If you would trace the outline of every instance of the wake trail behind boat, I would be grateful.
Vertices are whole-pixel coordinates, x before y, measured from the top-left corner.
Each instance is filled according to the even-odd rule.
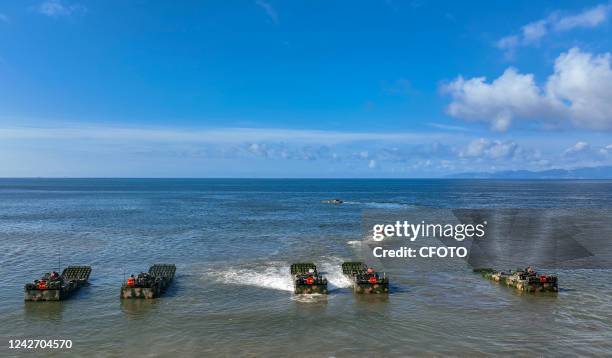
[[[292,280],[289,274],[289,264],[285,263],[273,263],[264,266],[259,269],[249,268],[236,268],[232,267],[226,270],[215,273],[217,281],[224,284],[254,286],[283,291],[293,292],[293,285]]]
[[[224,270],[211,272],[206,274],[212,277],[218,282],[223,284],[236,285],[253,286],[276,290],[294,292],[293,280],[289,271],[290,264],[286,262],[273,262],[262,265],[259,269],[254,267],[251,263],[248,268],[242,267],[230,267]],[[331,258],[319,263],[319,270],[327,278],[330,291],[336,289],[350,287],[352,282],[342,274],[341,267],[342,260],[338,258]]]
[[[324,274],[328,281],[329,290],[335,290],[335,289],[351,287],[352,283],[342,272],[341,265],[343,260],[336,258],[332,258],[328,261],[322,262],[320,268],[319,267],[320,272]]]
[[[399,203],[379,202],[368,202],[350,201],[346,201],[342,204],[351,205],[358,205],[363,206],[368,208],[385,209],[389,210],[396,209],[405,209],[413,207],[412,205]]]

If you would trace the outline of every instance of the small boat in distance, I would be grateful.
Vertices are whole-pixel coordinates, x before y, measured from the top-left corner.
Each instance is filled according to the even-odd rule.
[[[340,199],[336,199],[338,198],[334,199],[328,200],[323,200],[320,202],[327,204],[333,204],[338,205],[343,203],[344,202]]]

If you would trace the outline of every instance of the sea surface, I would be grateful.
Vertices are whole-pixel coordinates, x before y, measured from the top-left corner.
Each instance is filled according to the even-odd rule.
[[[361,258],[362,216],[365,210],[440,208],[612,208],[612,181],[402,180],[109,179],[0,179],[0,338],[0,356],[64,356],[66,351],[41,350],[25,352],[8,349],[8,339],[39,338],[72,339],[74,356],[112,357],[126,355],[143,357],[216,356],[306,356],[311,357],[376,356],[487,356],[497,354],[528,356],[610,356],[612,349],[612,270],[558,270],[563,290],[556,296],[523,295],[483,280],[462,260],[438,260],[424,266],[401,261],[384,268],[393,283],[389,297],[355,297],[340,270],[341,261]],[[72,264],[92,265],[90,284],[62,303],[23,303],[23,285],[45,272]],[[118,289],[127,275],[147,270],[152,263],[176,263],[178,272],[173,285],[163,298],[147,301],[120,301]],[[288,268],[293,261],[314,261],[329,278],[331,293],[326,297],[303,298],[293,295]],[[321,200],[336,198],[346,200],[344,205],[321,204]]]

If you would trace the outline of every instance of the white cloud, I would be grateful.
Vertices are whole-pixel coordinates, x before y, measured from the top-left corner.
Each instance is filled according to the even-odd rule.
[[[544,20],[540,20],[528,24],[522,27],[522,32],[523,40],[527,43],[532,43],[536,42],[546,35],[548,31],[547,28],[547,22]]]
[[[472,78],[467,80],[460,76],[454,81],[444,87],[444,91],[450,94],[453,99],[446,111],[452,116],[473,120],[479,120],[489,122],[494,130],[505,131],[510,125],[513,118],[546,113],[547,104],[543,101],[540,88],[536,85],[532,74],[521,75],[513,68],[508,68],[501,76],[488,84],[485,77]]]
[[[471,141],[463,152],[461,152],[461,156],[466,157],[475,157],[480,156],[484,153],[487,142],[484,138],[480,138],[482,139]]]
[[[230,128],[198,129],[139,127],[97,126],[80,126],[66,124],[58,127],[38,127],[10,126],[0,127],[0,140],[22,139],[55,140],[124,140],[177,142],[236,143],[270,141],[287,141],[305,143],[324,143],[328,144],[361,141],[397,141],[414,142],[455,138],[456,134],[425,132],[386,132],[382,133],[370,132],[349,132],[271,128]]]
[[[268,151],[265,145],[263,144],[253,143],[248,146],[247,151],[254,155],[259,156],[268,157],[269,155]]]
[[[574,167],[612,164],[612,144],[608,141],[602,142],[600,137],[586,137],[584,142],[590,142],[590,150],[578,151],[584,144],[574,145],[576,154],[563,154],[569,145],[566,133],[556,138],[523,138],[515,140],[504,138],[478,138],[462,132],[451,132],[443,135],[427,133],[368,133],[288,129],[238,128],[207,129],[95,126],[63,125],[52,128],[13,126],[2,124],[0,128],[0,156],[4,160],[0,176],[23,175],[65,175],[70,176],[119,175],[125,172],[109,171],[87,172],[92,156],[107,158],[100,165],[107,168],[131,168],[130,163],[145,162],[155,169],[146,175],[169,175],[179,166],[187,176],[191,168],[200,167],[208,163],[222,176],[232,174],[236,168],[247,168],[254,173],[270,173],[274,170],[275,175],[285,175],[279,168],[292,167],[291,175],[314,175],[328,171],[348,176],[373,175],[435,176],[456,172],[498,170],[530,169],[537,170],[555,167]],[[73,165],[65,165],[67,158],[80,158]],[[42,170],[47,167],[62,168],[58,173]],[[140,172],[131,175],[144,175]]]
[[[583,141],[578,141],[573,145],[564,150],[561,155],[561,159],[566,165],[583,166],[588,166],[609,165],[612,158],[612,146],[610,145],[605,146],[591,145],[590,143]]]
[[[430,126],[439,129],[447,131],[453,131],[466,132],[470,131],[470,129],[465,127],[453,125],[441,124],[442,123],[429,122],[431,123],[426,123]]]
[[[589,151],[591,149],[589,143],[583,141],[579,141],[575,143],[575,144],[568,148],[563,152],[563,156],[571,156]]]
[[[460,157],[467,158],[473,158],[502,159],[512,159],[524,152],[517,143],[510,141],[490,140],[481,138],[471,141],[460,153]]]
[[[541,87],[535,83],[533,74],[520,74],[513,68],[509,68],[499,77],[488,84],[485,77],[465,79],[461,76],[443,88],[444,92],[450,94],[452,100],[446,111],[452,116],[469,120],[488,122],[494,130],[505,131],[510,126],[513,119],[518,118],[536,120],[549,125],[557,125],[569,123],[576,127],[600,130],[612,130],[612,71],[610,54],[594,55],[574,48],[556,58],[553,75],[549,76],[545,85]]]
[[[60,0],[47,0],[36,6],[35,10],[41,14],[46,16],[53,17],[69,16],[73,14],[79,12],[83,12],[87,10],[83,5],[79,4],[65,4]]]
[[[575,48],[566,53],[562,54],[556,59],[554,74],[547,80],[546,89],[548,95],[563,104],[566,114],[577,127],[596,129],[612,129],[612,78],[611,57],[610,53],[594,56],[589,53],[582,52]]]
[[[510,56],[514,53],[513,52],[514,48],[518,47],[521,41],[522,40],[518,37],[520,36],[513,35],[509,35],[511,36],[506,36],[497,41],[496,46],[501,49],[508,50],[507,55]]]
[[[579,13],[575,14],[563,14],[556,12],[545,18],[527,24],[522,27],[520,33],[512,35],[506,36],[497,41],[496,46],[506,51],[507,56],[511,57],[517,47],[532,45],[537,43],[544,37],[552,32],[556,33],[569,31],[578,28],[593,28],[602,24],[607,20],[612,9],[612,5],[608,4],[602,4],[600,5],[586,9]]]
[[[270,19],[274,24],[278,24],[279,20],[278,15],[274,7],[269,3],[263,0],[256,0],[256,5],[260,6],[265,12]]]
[[[567,31],[576,28],[590,28],[598,26],[607,20],[611,7],[610,5],[604,5],[602,4],[589,9],[587,9],[580,13],[575,15],[571,15],[559,18],[555,21],[551,21],[555,31]]]

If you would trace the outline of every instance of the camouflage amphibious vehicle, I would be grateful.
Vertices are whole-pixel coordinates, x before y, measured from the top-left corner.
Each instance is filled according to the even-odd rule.
[[[45,274],[39,279],[25,285],[25,301],[59,301],[67,298],[88,282],[91,271],[91,267],[87,266],[69,266],[63,270],[61,275],[54,271]]]
[[[317,270],[316,266],[312,263],[296,263],[291,265],[290,271],[294,281],[294,294],[328,294],[327,285],[327,279],[322,276]]]
[[[389,291],[389,281],[385,273],[381,275],[361,262],[344,262],[342,265],[342,272],[352,281],[354,292],[360,294],[387,294]]]
[[[523,292],[558,292],[558,278],[554,275],[539,274],[530,266],[525,269],[519,269],[515,271],[510,270],[509,272],[499,271],[499,272],[489,268],[484,268],[474,269],[474,272],[480,273],[485,278],[505,285],[516,289]]]
[[[121,298],[124,299],[151,299],[160,297],[170,285],[175,275],[176,267],[174,264],[156,264],[151,266],[148,273],[141,273],[135,276],[131,275],[121,287]]]

